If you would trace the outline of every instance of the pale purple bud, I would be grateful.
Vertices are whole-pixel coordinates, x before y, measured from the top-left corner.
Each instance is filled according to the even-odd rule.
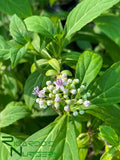
[[[64,109],[64,111],[67,111],[65,112],[69,111],[70,107],[69,109],[69,106],[65,106]]]
[[[45,97],[44,93],[46,92],[44,90],[40,90],[42,91],[39,91],[38,97],[42,98]]]
[[[46,84],[46,85],[50,85],[51,83],[51,81],[47,81]]]
[[[67,76],[66,72],[65,74],[64,72],[62,75],[63,78],[66,78]]]
[[[83,102],[84,106],[87,107],[91,104],[90,101],[87,100]]]
[[[38,85],[36,88],[35,86],[33,93],[31,94],[36,95],[38,96],[40,91]]]
[[[76,93],[76,89],[72,89],[71,92],[74,96]]]
[[[60,97],[56,97],[55,100],[55,102],[59,103],[61,101]]]
[[[41,105],[39,106],[44,105],[44,101],[43,100],[39,100],[39,105]]]

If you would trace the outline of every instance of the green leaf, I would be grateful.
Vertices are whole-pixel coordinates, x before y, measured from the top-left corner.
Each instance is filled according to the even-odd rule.
[[[12,65],[12,67],[15,67],[25,54],[26,54],[28,46],[28,42],[25,46],[16,46],[10,49],[10,53],[11,57],[10,57]]]
[[[11,139],[9,138],[8,137],[11,137],[13,138],[13,141],[11,142],[6,142],[11,145],[15,148],[18,146],[15,146],[15,142],[19,143],[20,145],[22,141],[11,135],[4,133],[0,132],[0,160],[8,160],[8,159],[10,155],[10,146],[9,146],[2,142],[2,141],[6,140],[6,141]],[[3,138],[4,136],[5,137],[6,137],[8,138]]]
[[[2,128],[8,126],[16,121],[25,117],[29,115],[30,113],[30,112],[26,106],[21,102],[10,102],[2,112],[0,112],[0,128]]]
[[[2,88],[4,89],[5,93],[6,93],[13,97],[16,97],[17,91],[17,82],[13,75],[9,72],[8,71],[4,71],[2,77]]]
[[[6,60],[10,58],[10,51],[9,53],[10,49],[9,51],[9,45],[8,44],[2,36],[0,36],[0,60]]]
[[[120,21],[119,17],[113,16],[101,16],[94,21],[96,25],[100,28],[101,31],[105,34],[117,44],[120,46],[120,31],[119,29],[120,25]]]
[[[109,151],[105,152],[100,159],[101,160],[112,160],[112,158],[116,150],[113,146],[112,148],[109,149]]]
[[[68,70],[64,70],[60,73],[62,74],[66,73],[68,76],[72,76],[72,73]]]
[[[99,72],[102,66],[102,59],[100,55],[91,51],[85,51],[84,53],[80,55],[76,68],[76,79],[77,77],[80,81],[80,84],[85,84],[87,87],[92,81],[92,79],[93,81]]]
[[[116,146],[114,145],[118,145],[119,140],[118,142],[118,136],[114,130],[115,129],[113,129],[110,127],[105,125],[101,125],[103,126],[100,126],[100,132],[99,136],[106,140],[106,141],[110,143],[110,144]]]
[[[110,105],[108,106],[96,106],[88,108],[88,110],[86,110],[86,112],[92,114],[92,115],[97,117],[98,118],[102,120],[107,124],[111,126],[120,134],[120,117],[119,119],[120,115],[120,106],[118,105],[114,105],[110,106]]]
[[[0,11],[2,11],[2,12],[10,15],[17,14],[19,17],[24,18],[25,18],[32,15],[32,12],[30,4],[28,0],[16,0],[18,1],[12,0],[0,0]]]
[[[80,52],[70,51],[72,52],[64,53],[62,54],[62,58],[63,60],[72,61],[78,61],[79,57],[81,53]]]
[[[25,83],[24,90],[24,95],[25,103],[29,106],[27,107],[31,108],[35,102],[35,98],[36,96],[32,94],[34,89],[34,87],[38,86],[39,88],[41,86],[43,78],[44,78],[44,75],[40,73],[37,71],[35,71],[35,72],[31,74],[28,78]]]
[[[101,106],[109,105],[110,106],[112,104],[119,103],[120,101],[120,61],[116,63],[109,68],[96,82],[95,86],[93,86],[93,97],[91,97],[92,100],[90,101],[94,104]]]
[[[106,10],[113,6],[114,5],[120,1],[118,0],[91,0],[90,3],[89,2],[89,0],[84,0],[73,9],[68,16],[67,19],[65,27],[66,33],[67,34],[66,37],[68,37],[74,33],[79,30],[88,23],[90,22],[97,17]],[[89,5],[87,4],[89,3]]]
[[[14,40],[16,40],[18,43],[23,44],[27,43],[28,40],[29,42],[29,38],[27,30],[25,25],[20,18],[16,15],[14,15],[11,20],[10,27],[10,33]]]
[[[58,74],[59,73],[55,70],[51,69],[46,72],[46,76],[53,76]]]
[[[59,117],[56,120],[43,129],[37,132],[31,136],[25,141],[23,143],[31,141],[38,141],[40,142],[39,145],[33,146],[28,146],[24,148],[25,152],[31,152],[35,153],[33,154],[29,157],[29,160],[31,160],[35,159],[38,154],[36,153],[39,152],[41,153],[41,159],[43,159],[43,157],[47,160],[65,159],[65,160],[69,159],[70,160],[79,160],[79,157],[77,144],[75,130],[73,121],[72,117],[71,117],[64,115]],[[25,158],[23,157],[19,157],[17,156],[19,155],[15,154],[8,160],[13,160],[11,159],[18,160],[22,160]],[[45,143],[45,147],[44,145]]]
[[[58,61],[54,58],[51,59],[47,62],[58,72],[60,72],[60,66]]]
[[[31,16],[24,20],[28,30],[31,31],[39,33],[44,36],[52,39],[55,33],[56,33],[56,29],[54,25],[51,20],[47,17],[33,16]]]

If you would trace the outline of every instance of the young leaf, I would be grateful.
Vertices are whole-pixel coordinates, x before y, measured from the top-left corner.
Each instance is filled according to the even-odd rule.
[[[35,32],[40,33],[40,34],[52,39],[55,33],[56,33],[56,29],[54,25],[51,20],[47,17],[32,16],[24,20],[28,30],[31,31]]]
[[[51,69],[46,72],[46,76],[53,76],[58,74],[59,73],[55,70]]]
[[[25,18],[32,15],[32,12],[30,4],[28,0],[16,0],[18,1],[12,0],[0,0],[0,11],[3,11],[1,12],[6,13],[10,15],[17,14],[19,17],[24,18]]]
[[[4,71],[2,77],[2,86],[4,90],[4,92],[8,94],[13,97],[16,97],[17,91],[17,81],[16,80],[10,72],[6,71]]]
[[[101,106],[109,105],[110,106],[112,104],[119,103],[120,101],[120,61],[116,63],[109,68],[97,81],[95,86],[93,86],[93,97],[91,97],[92,100],[90,101],[94,104]]]
[[[30,112],[26,106],[21,102],[10,102],[2,112],[0,112],[0,128],[8,126],[16,121],[25,117],[29,115],[30,113]]]
[[[0,36],[0,60],[6,60],[10,58],[10,51],[9,53],[10,49],[9,51],[9,45],[8,44],[2,36]]]
[[[34,89],[34,87],[38,86],[39,88],[41,86],[43,78],[44,78],[44,75],[40,73],[37,71],[36,71],[30,75],[26,81],[24,88],[24,96],[25,102],[28,106],[30,109],[35,102],[35,98],[36,96],[32,94]]]
[[[102,66],[102,59],[100,55],[96,53],[89,51],[85,51],[84,53],[80,55],[76,68],[76,79],[77,77],[80,81],[80,84],[86,84],[87,87],[91,82],[92,82],[99,72]]]
[[[38,154],[36,153],[40,152],[41,154],[41,158],[43,158],[43,157],[47,160],[65,159],[65,160],[69,159],[70,160],[79,160],[79,157],[77,144],[75,130],[74,123],[72,119],[72,117],[64,115],[59,117],[56,120],[43,129],[37,132],[31,136],[26,140],[23,143],[31,141],[38,141],[40,142],[39,145],[34,146],[29,146],[25,147],[25,152],[27,152],[27,153],[32,151],[34,154],[31,155],[29,159],[30,160],[31,160],[35,159]],[[23,157],[19,157],[17,156],[19,155],[15,154],[8,160],[13,160],[11,159],[18,160],[22,160],[25,158]],[[44,146],[42,145],[47,144]]]
[[[12,65],[12,67],[15,67],[17,64],[22,58],[26,53],[27,52],[28,44],[28,42],[26,45],[22,47],[20,46],[16,46],[10,49],[10,56],[12,57],[10,57]]]
[[[101,160],[112,160],[112,158],[116,150],[115,147],[113,147],[108,150],[110,151],[105,152],[100,159]]]
[[[58,61],[54,58],[51,59],[47,62],[58,72],[60,72],[60,66]]]
[[[103,125],[101,126],[100,127],[100,132],[99,136],[106,140],[108,142],[112,145],[114,145],[112,146],[118,145],[119,140],[118,142],[118,136],[114,130],[113,128],[112,130],[112,128],[108,126]]]
[[[16,15],[14,15],[11,20],[10,27],[10,33],[14,40],[16,40],[18,43],[23,44],[27,43],[28,40],[29,42],[29,38],[27,30],[25,25],[20,18]]]
[[[79,30],[88,23],[90,22],[97,17],[106,10],[113,6],[114,5],[120,1],[118,0],[91,0],[90,3],[89,2],[89,0],[84,0],[73,9],[68,16],[65,27],[66,35],[66,37],[68,37],[74,33]],[[87,4],[89,3],[89,5]]]

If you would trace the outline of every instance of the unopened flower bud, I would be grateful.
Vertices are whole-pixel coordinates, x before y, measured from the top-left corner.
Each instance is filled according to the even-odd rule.
[[[56,97],[55,100],[55,102],[59,103],[61,101],[60,97]]]
[[[67,95],[62,96],[66,99],[67,97],[68,99],[68,95]]]
[[[72,85],[71,83],[70,88],[75,89],[75,85],[73,83]]]
[[[86,93],[87,97],[90,97],[91,96],[89,92]]]
[[[36,101],[36,103],[39,103],[39,98],[37,98]]]
[[[81,85],[80,88],[85,90],[86,88],[86,86],[85,85]]]
[[[64,111],[67,111],[65,112],[69,111],[70,107],[69,109],[69,106],[65,106],[64,109]]]
[[[54,87],[55,86],[51,85],[48,87],[50,91],[52,91]]]
[[[82,109],[79,113],[82,115],[85,113],[84,109],[83,111]]]
[[[51,83],[51,81],[47,81],[46,84],[46,85],[50,85]]]
[[[48,99],[47,104],[49,106],[52,104],[50,99],[49,101]]]
[[[74,96],[77,92],[76,91],[76,90],[77,89],[72,89],[71,92]]]
[[[59,105],[60,107],[59,103],[55,103],[54,105],[56,109],[59,109]]]
[[[46,109],[47,107],[47,105],[43,105],[43,109]]]
[[[83,99],[79,99],[78,102],[80,104],[84,103],[83,102]]]
[[[52,98],[53,97],[52,93],[49,93],[49,97]]]
[[[69,106],[71,104],[71,100],[66,100],[66,102]]]
[[[64,89],[64,94],[67,94],[68,93],[68,89]]]
[[[76,110],[74,113],[73,111],[73,116],[78,116],[78,112]]]
[[[46,92],[47,91],[47,87],[45,87],[42,89]]]
[[[90,101],[87,100],[83,102],[84,106],[87,107],[91,104]]]
[[[79,79],[75,79],[74,78],[73,83],[75,86],[78,82],[79,84]]]
[[[63,78],[66,78],[67,76],[66,72],[65,74],[64,72],[62,75]]]
[[[87,99],[87,94],[83,95],[83,97],[86,101]]]
[[[39,100],[39,105],[44,105],[44,101],[43,100]]]
[[[68,81],[68,83],[72,83],[72,79],[68,79],[67,83]]]
[[[53,90],[53,94],[56,94],[58,92],[55,90]]]

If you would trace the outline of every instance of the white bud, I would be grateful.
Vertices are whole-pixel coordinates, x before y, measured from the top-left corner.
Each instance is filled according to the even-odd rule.
[[[66,102],[69,106],[71,104],[71,100],[66,100]]]
[[[49,92],[49,97],[52,98],[52,94],[50,93]]]
[[[70,107],[69,109],[69,106],[65,106],[64,109],[64,111],[67,111],[65,112],[69,111]]]
[[[50,91],[52,91],[54,87],[53,85],[49,85],[49,87],[48,87]]]
[[[74,113],[73,111],[73,116],[78,116],[78,112],[76,110]]]
[[[70,88],[75,89],[75,85],[73,83],[72,85],[71,83]]]
[[[72,83],[72,79],[68,79],[67,83],[68,81],[68,83]]]
[[[85,113],[84,109],[83,111],[82,109],[79,113],[82,115]]]
[[[75,84],[79,83],[79,79],[74,79],[73,82],[73,84]]]
[[[51,81],[47,81],[46,84],[46,85],[50,85],[51,83]]]
[[[39,105],[44,105],[44,101],[43,100],[39,100]]]
[[[76,90],[77,89],[72,89],[71,92],[74,96],[77,92],[76,91]]]
[[[51,101],[49,99],[47,102],[48,107],[49,106],[51,105]]]
[[[39,103],[39,98],[37,98],[36,101],[36,103]]]
[[[83,102],[83,99],[79,99],[78,102],[80,104],[84,103]]]
[[[68,95],[65,95],[62,97],[67,98],[68,98]]]
[[[64,94],[67,94],[68,93],[68,89],[64,89]]]
[[[59,103],[55,103],[54,105],[56,109],[59,109],[59,105],[60,107]]]
[[[86,86],[85,85],[81,85],[80,88],[85,89],[86,89]]]
[[[53,94],[56,94],[58,92],[55,90],[53,90]]]
[[[86,93],[87,97],[90,97],[92,95],[88,92]]]
[[[47,91],[47,87],[44,87],[43,90],[46,91]]]

